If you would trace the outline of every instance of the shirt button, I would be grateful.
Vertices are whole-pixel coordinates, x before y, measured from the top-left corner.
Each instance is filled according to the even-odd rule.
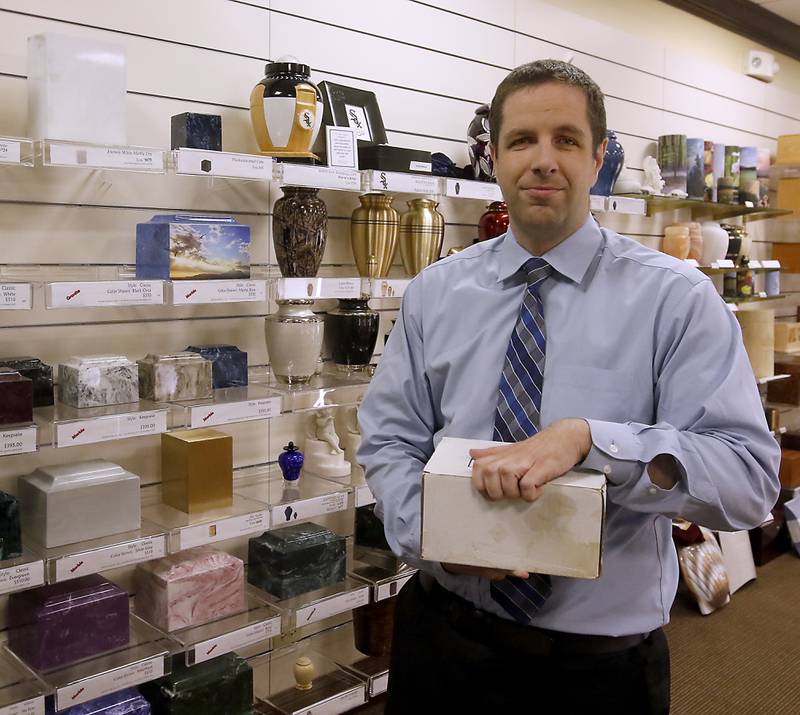
[[[652,487],[649,487],[648,491],[650,495],[655,495],[658,493],[658,489],[654,486],[650,486]]]
[[[619,451],[617,446],[615,445],[617,444],[612,443],[609,448],[609,451],[614,454],[615,454]]]
[[[605,465],[603,468],[603,472],[606,476],[607,475],[611,474],[611,470],[612,472],[610,465]]]

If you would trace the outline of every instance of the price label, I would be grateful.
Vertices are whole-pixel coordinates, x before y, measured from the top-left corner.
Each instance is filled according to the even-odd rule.
[[[750,260],[748,263],[748,267],[751,269],[757,269],[762,268],[762,264],[761,261],[757,260]]]
[[[456,197],[498,201],[502,201],[502,194],[499,186],[493,183],[468,180],[446,179],[446,195],[452,197]]]
[[[265,180],[272,180],[273,172],[272,158],[268,157],[244,154],[191,149],[180,149],[175,152],[176,162],[176,170],[177,174],[216,176],[234,178]]]
[[[0,431],[0,456],[28,453],[36,452],[37,432],[37,427],[32,425],[32,426],[16,429],[7,429]]]
[[[375,697],[386,692],[388,688],[389,672],[387,671],[386,673],[373,677],[370,683],[370,697]]]
[[[164,168],[164,154],[163,150],[97,146],[81,146],[65,144],[49,143],[49,156],[51,164],[70,166],[84,166],[92,168],[105,168],[163,172]]]
[[[366,292],[370,294],[372,298],[399,298],[403,296],[406,289],[410,283],[410,279],[384,279],[377,278],[373,279],[369,279],[369,288]]]
[[[0,715],[45,715],[45,699],[43,695],[0,708]]]
[[[776,269],[781,268],[779,260],[762,260],[761,263],[763,268]]]
[[[281,162],[283,174],[282,183],[286,185],[304,186],[354,191],[361,191],[361,175],[359,171],[350,169],[339,169],[331,167],[318,167]]]
[[[60,282],[48,284],[48,308],[94,307],[138,305],[159,305],[164,303],[163,282],[156,280],[146,281],[109,281],[87,282]]]
[[[32,288],[31,284],[23,283],[4,283],[0,285],[0,310],[30,310],[32,307]]]
[[[396,596],[416,572],[411,573],[388,583],[382,584],[375,587],[375,601],[381,601]]]
[[[606,212],[629,214],[634,215],[646,215],[647,210],[645,200],[636,198],[629,197],[609,196],[606,202]]]
[[[359,298],[361,294],[361,278],[282,278],[277,283],[278,299],[315,299],[338,298]]]
[[[180,281],[172,284],[172,301],[174,305],[266,301],[266,282],[262,280],[214,280],[210,281]]]
[[[590,195],[590,211],[603,212],[606,210],[606,203],[607,197],[603,196],[595,195]]]
[[[242,628],[224,635],[198,643],[193,647],[194,663],[198,664],[214,658],[267,640],[280,634],[281,624],[281,616],[277,616]]]
[[[119,416],[118,438],[125,438],[129,437],[161,434],[167,430],[167,410],[158,411],[144,412],[127,414]]]
[[[144,538],[122,544],[110,546],[92,551],[60,558],[56,562],[56,582],[66,581],[80,576],[98,573],[109,569],[159,558],[166,556],[166,535]]]
[[[40,560],[17,566],[13,566],[0,570],[0,594],[4,594],[37,586],[44,584],[44,562]]]
[[[712,268],[723,269],[732,269],[736,267],[731,259],[724,259],[711,264]]]
[[[0,142],[0,163],[4,163],[19,164],[21,161],[21,143],[13,140],[2,139]]]
[[[345,510],[347,505],[347,492],[338,492],[332,494],[324,495],[273,506],[271,525],[275,526],[297,520]]]
[[[369,600],[369,587],[365,586],[355,591],[339,594],[302,608],[296,610],[296,627],[304,626],[367,604]]]
[[[281,397],[274,397],[238,402],[222,403],[205,406],[191,407],[190,412],[190,424],[192,429],[211,426],[262,419],[268,419],[281,413]]]
[[[732,312],[738,312],[738,310],[739,310],[737,305],[733,303],[728,303],[727,305],[728,309]]]
[[[182,550],[223,540],[267,530],[269,526],[268,512],[265,510],[240,516],[219,520],[215,522],[186,527],[179,530],[179,549]]]
[[[376,500],[368,485],[364,484],[356,488],[355,497],[355,507],[367,506],[376,503]]]
[[[323,701],[309,708],[304,708],[292,712],[292,715],[339,715],[366,703],[366,691],[364,684],[353,689],[337,695],[329,699]]]
[[[56,706],[59,711],[69,707],[156,679],[164,675],[164,656],[160,655],[97,675],[81,680],[76,683],[56,689]]]
[[[376,190],[409,193],[416,193],[430,195],[436,195],[441,193],[439,179],[434,176],[430,176],[373,170],[370,175],[372,188]]]
[[[56,446],[60,448],[101,442],[130,437],[160,434],[167,430],[167,410],[162,410],[103,417],[90,420],[61,423],[56,425]]]

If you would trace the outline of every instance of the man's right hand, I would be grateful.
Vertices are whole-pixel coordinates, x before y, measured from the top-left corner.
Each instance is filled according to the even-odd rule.
[[[523,579],[527,579],[529,575],[528,571],[516,570],[506,570],[446,563],[441,563],[443,569],[447,572],[454,575],[475,576],[485,578],[491,581],[500,581],[509,576],[513,576]]]

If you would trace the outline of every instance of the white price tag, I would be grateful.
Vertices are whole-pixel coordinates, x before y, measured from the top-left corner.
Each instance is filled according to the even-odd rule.
[[[321,515],[345,510],[347,505],[347,492],[337,492],[335,493],[295,501],[289,503],[273,506],[271,523],[272,527],[300,519],[305,519]]]
[[[406,289],[412,279],[387,279],[375,278],[369,279],[369,287],[367,291],[373,298],[399,298],[403,296]]]
[[[766,291],[761,291],[757,293],[758,297],[763,299],[768,297]]]
[[[750,260],[748,263],[748,267],[751,269],[757,269],[762,268],[762,264],[761,261],[757,260]]]
[[[724,259],[711,264],[711,268],[724,269],[732,269],[736,267],[731,259]]]
[[[184,148],[176,151],[176,170],[177,174],[201,175],[263,180],[271,180],[273,173],[272,158],[254,155]]]
[[[361,191],[361,175],[358,170],[311,166],[281,162],[283,174],[282,185],[291,185],[357,191]]]
[[[606,210],[606,203],[607,197],[599,195],[590,195],[590,211],[603,212]]]
[[[376,500],[368,485],[364,484],[356,488],[355,497],[355,507],[367,506],[375,503]]]
[[[432,162],[410,161],[409,164],[409,170],[412,171],[425,172],[430,173],[432,170]]]
[[[778,269],[780,268],[780,262],[777,260],[762,260],[761,264],[763,268]]]
[[[632,215],[646,215],[647,211],[647,205],[645,200],[631,197],[609,196],[606,202],[606,212],[629,214]]]
[[[19,566],[13,566],[0,570],[0,594],[4,594],[26,589],[44,584],[44,564],[42,560],[30,562]]]
[[[292,712],[292,715],[338,715],[349,711],[365,703],[366,699],[365,684],[356,688],[334,696],[317,704],[310,708],[304,708]]]
[[[733,303],[727,303],[728,309],[732,312],[738,312],[738,310],[739,310],[737,305]]]
[[[381,585],[375,587],[375,601],[381,601],[396,596],[411,578],[415,574],[410,574]]]
[[[167,410],[161,410],[104,417],[88,420],[56,424],[56,446],[59,448],[100,442],[137,436],[155,435],[167,431]]]
[[[117,306],[138,305],[159,305],[164,303],[163,282],[158,280],[144,280],[142,281],[109,281],[87,282],[56,282],[48,285],[48,308]]]
[[[166,536],[148,537],[79,554],[59,558],[56,562],[56,582],[66,581],[80,576],[98,573],[109,569],[159,558],[166,556]]]
[[[81,680],[76,683],[56,689],[56,706],[59,711],[69,707],[156,679],[164,675],[164,656],[161,655]]]
[[[161,434],[167,430],[167,410],[156,411],[133,413],[119,416],[118,421],[118,438]]]
[[[359,298],[361,294],[361,278],[283,278],[278,281],[277,286],[278,299],[307,299],[346,298]]]
[[[147,170],[162,170],[164,163],[164,152],[159,150],[107,147],[87,147],[85,153],[86,158],[85,162],[87,166]]]
[[[695,259],[687,259],[689,258],[683,260],[688,265],[695,268],[699,267],[699,262]]]
[[[355,591],[339,594],[305,607],[296,610],[296,627],[304,626],[367,604],[369,600],[369,587],[365,586]]]
[[[19,164],[21,160],[21,146],[20,142],[4,139],[0,141],[0,163],[6,163]]]
[[[499,186],[493,183],[469,180],[449,179],[446,179],[446,195],[452,197],[470,198],[494,201],[502,201],[502,194]]]
[[[387,671],[386,673],[373,677],[370,683],[370,697],[375,697],[386,692],[388,688],[389,672]]]
[[[28,453],[36,452],[37,432],[37,427],[34,425],[17,429],[7,429],[0,431],[0,456]]]
[[[396,172],[389,172],[374,170],[370,174],[372,188],[376,190],[409,193],[416,193],[430,195],[436,195],[440,193],[439,179],[434,176],[426,176]]]
[[[0,310],[28,310],[32,308],[32,288],[31,284],[23,283],[0,283]]]
[[[0,715],[45,715],[45,697],[42,695],[24,701],[0,708]]]
[[[204,406],[198,406],[190,408],[190,424],[192,429],[261,419],[268,419],[281,413],[281,397],[273,397],[239,402],[223,403]]]
[[[226,280],[178,281],[172,284],[172,301],[174,305],[266,301],[266,282],[262,280]]]
[[[281,616],[276,616],[266,620],[244,627],[227,634],[198,643],[193,648],[195,665],[214,658],[267,640],[280,634],[281,624]]]
[[[179,548],[182,550],[223,540],[267,530],[269,523],[268,512],[266,510],[220,520],[210,523],[200,524],[195,526],[185,527],[179,530]]]

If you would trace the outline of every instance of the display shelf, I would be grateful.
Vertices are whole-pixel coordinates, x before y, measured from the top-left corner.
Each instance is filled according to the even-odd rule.
[[[722,296],[725,302],[731,305],[736,305],[778,300],[788,297],[784,294],[779,294],[774,296],[758,295],[747,297],[732,297]]]
[[[162,305],[164,301],[164,282],[159,280],[129,280],[125,281],[55,282],[45,284],[45,303],[47,308],[115,307],[149,305]]]
[[[360,652],[355,646],[353,624],[349,623],[344,625],[333,628],[311,637],[311,648],[334,661],[343,668],[362,680],[367,681],[367,694],[371,699],[387,691],[390,661],[390,656],[370,656]]]
[[[359,559],[354,560],[351,576],[358,581],[368,584],[371,590],[371,601],[378,602],[395,596],[418,570],[400,561],[391,555],[376,554],[374,550],[367,550],[369,553],[362,553]]]
[[[273,177],[273,159],[267,156],[197,149],[181,148],[171,152],[169,156],[169,166],[177,175],[186,176],[202,176],[231,179],[270,181]]]
[[[343,582],[286,599],[280,600],[267,592],[259,591],[260,596],[283,613],[283,628],[284,632],[313,624],[323,620],[349,611],[369,603],[370,597],[370,588],[367,584],[348,576]]]
[[[17,137],[8,137],[2,136],[0,139],[0,167],[5,166],[18,166],[33,167],[35,162],[35,146],[33,140],[27,138]]]
[[[168,302],[172,305],[188,305],[251,302],[265,302],[267,298],[267,281],[263,279],[227,279],[223,280],[191,280],[169,281],[167,285]]]
[[[6,425],[0,426],[0,456],[7,456],[37,452],[37,443],[38,429],[36,424],[27,424]]]
[[[362,293],[369,296],[373,299],[400,298],[404,295],[405,291],[412,279],[408,278],[373,278],[369,279],[363,279]]]
[[[45,673],[37,672],[37,676],[54,692],[56,710],[80,704],[96,698],[156,679],[169,672],[169,656],[174,647],[163,635],[133,614],[130,614],[130,639],[127,647],[92,658],[67,667]]]
[[[31,310],[33,307],[33,288],[30,283],[7,281],[0,281],[0,310]]]
[[[647,214],[647,205],[644,199],[637,197],[630,197],[614,195],[606,197],[592,197],[592,201],[596,198],[604,198],[603,207],[597,212],[608,213],[614,213],[643,216]]]
[[[421,174],[375,170],[363,170],[365,190],[373,191],[418,194],[430,196],[437,196],[442,193],[441,178],[430,174]]]
[[[760,378],[759,377],[757,381],[759,385],[763,385],[772,382],[785,379],[792,377],[792,375],[788,374],[778,374],[776,375]]]
[[[737,204],[723,204],[696,199],[680,198],[665,196],[626,194],[621,198],[634,198],[645,201],[647,208],[646,216],[652,216],[662,212],[680,209],[690,209],[692,218],[708,218],[712,220],[718,220],[742,216],[745,221],[761,220],[792,214],[791,210],[753,207]]]
[[[282,186],[296,186],[359,192],[362,192],[362,176],[360,171],[354,169],[332,168],[325,166],[317,166],[306,164],[299,164],[286,161],[274,163],[273,179]]]
[[[50,407],[38,408],[34,410],[34,420],[40,428],[42,440],[39,445],[51,445],[60,448],[96,443],[139,436],[155,435],[167,431],[169,424],[169,407],[153,402],[143,400],[138,402],[91,408],[74,408],[59,402]]]
[[[165,556],[167,552],[167,533],[163,527],[145,520],[139,529],[109,536],[50,549],[34,544],[33,548],[40,554],[45,563],[45,575],[48,583],[56,583]]]
[[[734,266],[730,267],[706,266],[694,266],[699,270],[707,275],[720,275],[730,273],[744,273],[748,272],[759,273],[766,273],[780,270],[780,266],[776,267],[765,267],[759,262],[751,261],[749,265],[740,267]],[[753,263],[757,263],[754,267]]]
[[[277,300],[295,300],[353,298],[359,298],[362,294],[362,279],[358,277],[313,277],[311,278],[280,278],[273,281],[273,297]]]
[[[270,388],[256,383],[240,387],[223,388],[214,390],[212,398],[189,401],[170,403],[175,413],[175,423],[191,429],[223,425],[262,419],[269,419],[281,413],[282,395]]]
[[[44,585],[45,581],[45,566],[41,555],[26,544],[21,557],[0,561],[0,595],[4,595],[34,587]]]
[[[148,521],[158,525],[168,533],[168,552],[174,553],[197,546],[206,545],[233,538],[261,532],[269,529],[269,512],[264,503],[255,501],[234,493],[232,506],[191,515],[164,504],[146,505],[142,510],[142,517]]]
[[[348,505],[348,495],[352,490],[349,486],[303,471],[296,482],[287,482],[275,464],[238,471],[234,489],[237,495],[246,499],[266,505],[270,513],[269,529],[279,525],[346,510]]]
[[[445,178],[444,194],[448,197],[459,198],[476,199],[486,201],[502,201],[503,199],[500,187],[496,183],[462,179]]]
[[[331,659],[312,649],[305,643],[281,649],[248,661],[253,669],[256,702],[253,713],[275,715],[335,715],[345,712],[365,703],[367,698],[367,683],[362,679],[340,667]],[[314,675],[310,690],[297,689],[294,673],[295,662],[302,656],[308,657],[313,664]]]
[[[12,653],[3,646],[0,650],[0,715],[43,715],[45,711],[45,696],[50,693],[42,681]]]
[[[263,373],[253,378],[263,384],[268,385],[283,396],[283,412],[300,412],[322,408],[355,405],[360,402],[370,381],[370,375],[365,371],[347,373],[339,371],[334,368],[327,368],[322,373],[313,377],[308,383],[291,385],[279,382],[272,372]]]
[[[38,152],[42,159],[42,164],[47,167],[70,167],[155,173],[163,174],[166,170],[165,151],[161,149],[131,146],[106,145],[46,139],[38,142]]]
[[[248,584],[246,592],[246,611],[205,624],[172,632],[167,635],[183,649],[187,666],[192,666],[235,651],[266,643],[281,632],[281,613],[273,607],[265,603],[258,595],[258,590]]]
[[[355,507],[367,506],[376,502],[375,498],[370,488],[366,483],[363,469],[360,465],[351,463],[351,472],[350,476],[345,478],[325,477],[319,477],[332,483],[346,488],[354,494],[353,505]]]

